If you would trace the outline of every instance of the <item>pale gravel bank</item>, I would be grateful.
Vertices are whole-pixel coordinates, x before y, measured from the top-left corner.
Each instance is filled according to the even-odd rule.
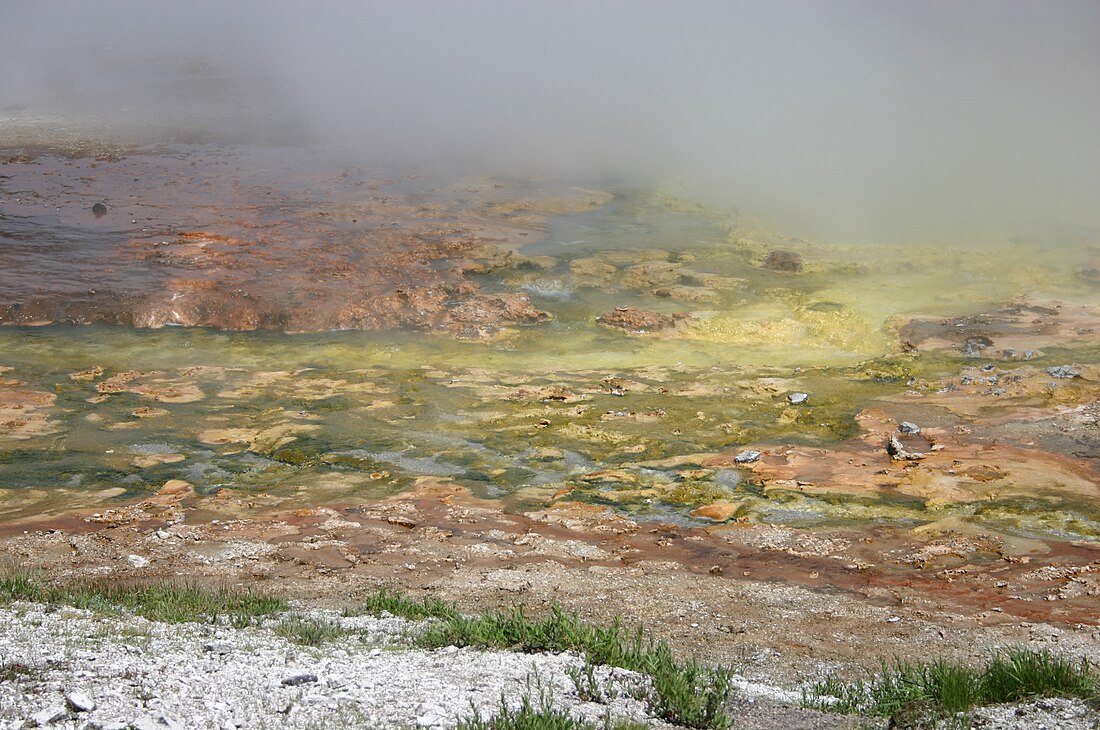
[[[298,646],[272,632],[278,618],[261,627],[238,629],[225,626],[154,623],[138,617],[113,618],[70,608],[52,608],[22,603],[0,611],[0,656],[5,666],[23,665],[29,669],[0,684],[0,727],[111,728],[387,728],[452,727],[476,707],[485,715],[494,714],[503,695],[515,703],[537,683],[575,714],[597,722],[609,708],[613,717],[646,720],[644,704],[631,698],[615,699],[609,706],[579,702],[567,670],[584,665],[577,655],[529,655],[500,651],[474,651],[451,647],[430,651],[411,648],[404,636],[409,624],[399,618],[341,618],[335,613],[310,612],[317,617],[337,621],[357,634],[333,640],[318,648]],[[637,675],[619,670],[603,670],[602,677],[628,684],[641,681]]]
[[[450,728],[477,708],[486,718],[498,711],[502,696],[513,706],[525,695],[552,694],[555,706],[598,725],[609,711],[612,718],[641,721],[655,730],[673,726],[648,716],[644,703],[628,695],[630,689],[644,685],[646,677],[619,669],[599,668],[599,682],[620,692],[603,704],[580,700],[569,672],[583,666],[583,659],[575,654],[529,654],[449,648],[429,651],[413,648],[407,636],[414,624],[396,617],[343,617],[332,611],[302,611],[297,614],[338,623],[350,634],[315,648],[296,645],[273,631],[282,618],[244,629],[204,624],[163,624],[132,616],[107,616],[73,608],[19,602],[0,610],[0,729],[44,727],[72,730],[258,729],[383,728]],[[818,713],[797,707],[799,692],[739,679],[731,710],[735,728],[807,729],[880,727],[879,721]],[[973,727],[1064,730],[1100,727],[1100,716],[1078,701],[1043,700],[1023,705],[980,710]]]

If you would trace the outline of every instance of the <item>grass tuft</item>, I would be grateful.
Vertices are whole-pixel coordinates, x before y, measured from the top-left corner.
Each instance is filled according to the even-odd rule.
[[[0,665],[0,683],[11,682],[28,678],[37,675],[38,671],[20,662],[5,662]]]
[[[478,709],[474,706],[472,716],[458,721],[456,730],[646,730],[645,724],[629,720],[612,720],[609,714],[605,715],[603,723],[597,725],[575,717],[569,713],[555,708],[552,695],[540,689],[538,704],[533,703],[530,693],[524,695],[517,707],[510,707],[502,695],[499,712],[488,718],[483,717]]]
[[[731,723],[723,708],[732,690],[732,671],[727,668],[711,668],[695,662],[678,663],[667,643],[648,638],[640,627],[633,632],[626,630],[618,619],[606,626],[589,624],[555,606],[546,617],[530,618],[522,608],[464,616],[453,605],[437,601],[415,601],[393,594],[382,592],[367,599],[359,610],[390,613],[408,618],[436,618],[418,637],[417,644],[428,649],[448,646],[505,649],[528,653],[576,651],[583,653],[590,664],[614,666],[646,674],[652,678],[651,690],[643,697],[650,711],[660,718],[684,727],[723,730]],[[599,688],[586,687],[596,693]]]
[[[990,703],[1012,702],[1030,698],[1059,696],[1086,699],[1100,699],[1100,671],[1086,659],[1074,661],[1055,655],[1047,650],[1035,652],[1018,647],[994,656],[985,669],[982,680],[982,696]]]
[[[453,605],[433,597],[423,597],[419,601],[400,594],[391,592],[383,588],[367,597],[359,606],[343,610],[344,617],[368,614],[378,615],[384,612],[399,617],[415,621],[433,618],[450,619],[457,617],[459,613]]]
[[[285,599],[248,589],[200,587],[194,584],[173,581],[128,585],[115,584],[102,579],[59,586],[47,584],[28,575],[10,575],[0,578],[0,604],[23,600],[49,604],[66,605],[99,612],[114,612],[121,608],[151,620],[168,623],[224,621],[239,628],[251,625],[261,618],[284,611],[288,607]]]
[[[832,676],[820,681],[804,694],[803,705],[817,709],[848,714],[854,713],[892,718],[899,725],[921,719],[948,720],[965,714],[976,707],[1043,697],[1073,697],[1093,701],[1100,697],[1100,675],[1086,659],[1074,661],[1056,656],[1047,650],[1038,651],[1016,648],[994,654],[983,667],[976,668],[942,659],[928,662],[906,662],[896,659],[893,664],[883,662],[879,675],[867,679],[848,682]]]
[[[296,644],[312,647],[319,647],[328,641],[343,637],[346,633],[337,621],[297,616],[290,616],[280,621],[273,629],[274,633]]]

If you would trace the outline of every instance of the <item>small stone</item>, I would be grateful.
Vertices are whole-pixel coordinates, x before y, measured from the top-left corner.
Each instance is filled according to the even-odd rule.
[[[145,715],[131,722],[129,725],[134,730],[163,730],[167,728],[170,730],[182,730],[181,724],[166,716],[159,716]]]
[[[691,317],[688,313],[681,312],[668,315],[649,310],[639,309],[623,305],[619,305],[613,310],[604,314],[597,318],[597,323],[605,326],[619,329],[636,334],[657,332],[674,328],[681,321]]]
[[[740,507],[739,503],[721,502],[717,502],[702,506],[692,511],[690,515],[694,517],[708,519],[717,522],[724,522],[733,518]]]
[[[808,394],[800,392],[792,393],[787,396],[788,402],[795,405],[804,403],[808,400],[809,396]]]
[[[803,267],[803,261],[801,255],[795,252],[777,249],[769,252],[763,263],[763,268],[773,271],[789,273],[797,273],[802,271]]]
[[[282,680],[281,683],[284,686],[298,686],[303,684],[319,682],[317,675],[309,673],[304,673],[302,674],[293,675]]]
[[[146,558],[142,556],[134,554],[127,555],[127,561],[135,568],[143,568],[149,565],[150,561]]]
[[[1050,376],[1061,379],[1071,379],[1080,376],[1080,372],[1069,365],[1064,365],[1048,368],[1047,371]]]
[[[419,727],[435,727],[445,725],[450,721],[445,711],[440,707],[426,703],[421,703],[416,709],[417,716],[415,724]]]
[[[188,497],[194,495],[194,489],[192,485],[184,480],[173,479],[165,482],[157,494],[162,497],[181,498]]]
[[[54,706],[43,709],[31,716],[32,726],[43,727],[60,721],[68,717],[68,712],[65,707],[59,706]]]
[[[921,433],[921,428],[912,422],[904,421],[898,426],[898,431],[904,434],[917,434]]]
[[[97,219],[103,217],[108,211],[107,206],[101,202],[97,202],[92,206],[91,210],[93,214]]]
[[[78,692],[73,692],[65,694],[65,699],[68,706],[71,710],[78,712],[90,712],[96,708],[96,703],[88,695]]]
[[[896,435],[891,435],[888,441],[886,449],[891,458],[898,461],[905,460],[915,461],[925,459],[928,454],[921,452],[913,452],[906,450],[901,442]]]
[[[231,653],[232,649],[231,643],[222,641],[217,641],[204,644],[203,649],[206,652],[221,656],[227,655]]]
[[[761,452],[753,450],[747,450],[741,452],[734,457],[735,464],[743,464],[752,463],[758,461],[762,456]]]
[[[987,337],[979,335],[980,336],[970,337],[963,343],[962,350],[966,357],[980,357],[982,350],[993,345],[993,341]]]

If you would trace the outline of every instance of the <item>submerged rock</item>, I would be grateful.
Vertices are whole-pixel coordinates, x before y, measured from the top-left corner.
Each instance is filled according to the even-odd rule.
[[[797,273],[802,271],[803,267],[803,261],[801,255],[792,251],[776,249],[769,252],[763,263],[763,268],[773,271],[788,273]]]
[[[719,296],[717,292],[707,287],[697,286],[675,285],[656,288],[653,291],[653,295],[664,298],[670,298],[699,303],[712,303],[718,300]]]
[[[740,503],[728,502],[716,502],[699,507],[689,514],[694,517],[703,518],[719,522],[724,522],[734,518],[740,507]]]
[[[690,318],[688,313],[675,313],[668,315],[649,310],[645,310],[627,306],[620,306],[596,319],[597,323],[605,326],[619,329],[638,334],[664,331],[674,328],[681,322]]]
[[[808,400],[809,396],[808,394],[800,392],[795,392],[797,393],[792,393],[787,396],[787,399],[789,403],[796,405],[804,403]]]
[[[535,324],[551,320],[553,315],[532,306],[527,295],[514,293],[476,295],[460,303],[448,311],[443,327],[462,339],[476,339],[481,340],[492,339],[501,333],[503,326],[519,324]]]

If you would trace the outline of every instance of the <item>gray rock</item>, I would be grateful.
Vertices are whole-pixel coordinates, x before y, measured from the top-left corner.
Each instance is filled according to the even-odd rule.
[[[800,392],[795,393],[790,393],[787,397],[788,402],[792,404],[800,404],[806,402],[810,396],[808,394]]]
[[[1071,379],[1080,376],[1080,372],[1069,365],[1064,365],[1048,368],[1047,371],[1050,376],[1061,379]]]
[[[741,452],[734,457],[735,463],[742,464],[752,463],[758,461],[761,457],[761,452],[753,450],[747,450]]]
[[[220,656],[224,656],[230,654],[232,651],[232,643],[225,641],[216,641],[204,644],[203,649],[204,651]]]
[[[990,338],[979,335],[967,339],[962,346],[962,351],[966,357],[977,357],[981,356],[981,352],[986,348],[992,346],[993,342]]]
[[[302,673],[285,678],[280,682],[284,686],[296,686],[309,683],[318,683],[318,677],[316,674],[306,673]]]
[[[921,428],[916,424],[906,421],[904,421],[899,424],[898,431],[904,434],[917,434],[921,433]]]

